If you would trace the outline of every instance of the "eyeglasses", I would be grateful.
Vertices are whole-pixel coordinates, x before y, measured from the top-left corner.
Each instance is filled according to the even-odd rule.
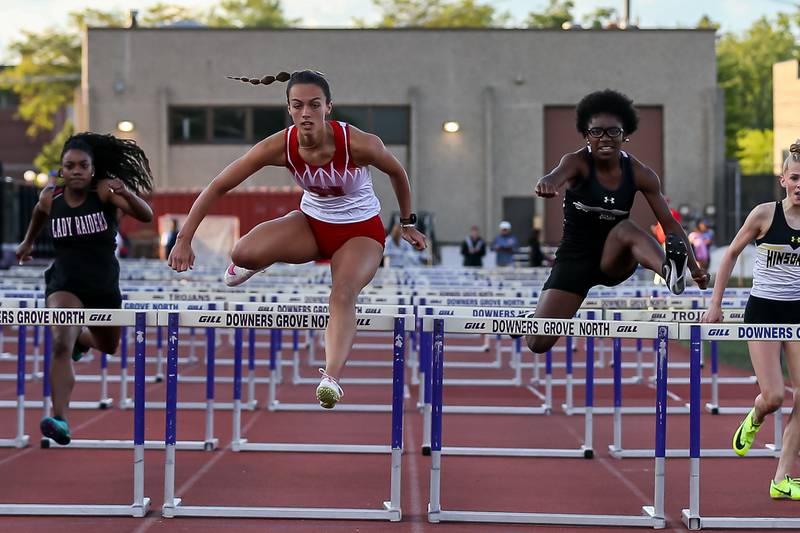
[[[608,135],[611,139],[618,137],[622,135],[624,131],[622,128],[618,127],[600,128],[602,127],[594,127],[586,130],[586,134],[591,137],[596,139],[602,138],[604,134]]]

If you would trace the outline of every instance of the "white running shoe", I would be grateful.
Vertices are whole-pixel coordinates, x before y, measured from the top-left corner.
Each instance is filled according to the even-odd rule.
[[[326,409],[332,409],[343,396],[343,391],[335,379],[327,374],[324,369],[320,368],[319,370],[322,375],[322,378],[316,390],[316,397],[320,403],[321,406]]]
[[[230,287],[234,287],[243,283],[259,272],[260,271],[246,269],[235,265],[231,263],[225,272],[224,279],[225,284]]]
[[[685,244],[681,238],[673,234],[667,236],[665,249],[666,253],[665,261],[662,267],[662,275],[668,287],[673,294],[678,295],[684,292],[686,279],[686,270],[688,259],[688,254]]]

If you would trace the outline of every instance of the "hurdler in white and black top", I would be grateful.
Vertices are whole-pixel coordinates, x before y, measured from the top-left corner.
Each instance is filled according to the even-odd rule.
[[[748,323],[800,323],[800,231],[790,227],[785,218],[782,202],[778,200],[775,204],[773,220],[766,234],[761,238],[756,240],[757,249],[753,272],[753,283],[749,299],[746,307],[744,321]]]
[[[48,221],[48,228],[52,236],[55,252],[55,260],[45,273],[47,296],[58,291],[70,292],[78,297],[86,308],[119,308],[121,304],[119,285],[119,264],[115,256],[117,228],[116,208],[113,204],[101,202],[96,191],[89,191],[85,201],[77,207],[70,207],[65,200],[62,188],[55,188]]]

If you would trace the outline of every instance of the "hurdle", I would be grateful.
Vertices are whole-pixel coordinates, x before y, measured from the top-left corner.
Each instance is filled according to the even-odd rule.
[[[691,366],[691,378],[690,395],[691,399],[690,428],[690,443],[689,508],[681,510],[683,523],[691,530],[698,530],[704,528],[783,528],[796,530],[800,528],[800,518],[782,517],[712,517],[700,515],[700,460],[702,453],[700,440],[701,434],[701,412],[703,408],[701,398],[700,365],[702,344],[703,340],[765,340],[778,341],[789,340],[796,341],[800,332],[800,326],[793,324],[784,325],[776,324],[763,325],[741,324],[710,324],[694,325],[682,324],[680,328],[681,338],[690,340]]]
[[[614,442],[608,446],[611,455],[616,458],[640,457],[651,457],[653,449],[623,449],[622,444],[622,414],[653,414],[653,408],[629,407],[621,407],[621,387],[615,384],[613,412],[614,416]],[[614,320],[642,320],[647,321],[666,320],[672,323],[680,323],[684,321],[695,322],[700,321],[705,314],[705,310],[681,311],[670,310],[658,311],[647,311],[634,310],[630,311],[613,311]],[[775,416],[775,443],[766,445],[763,449],[751,449],[747,456],[758,457],[777,457],[780,453],[782,434],[780,417]],[[737,457],[731,448],[711,449],[701,449],[702,457]],[[712,398],[718,397],[715,388],[719,381],[715,379],[718,371],[716,359],[712,357],[712,377],[708,379],[701,378],[701,383],[710,383],[712,387]],[[723,316],[725,322],[740,321],[744,315],[742,310],[726,309]],[[690,457],[690,451],[687,447],[683,449],[666,449],[667,457]],[[690,414],[691,404],[684,406],[667,407],[668,414]],[[616,361],[619,357],[619,347],[615,345],[614,357]],[[712,350],[715,346],[717,341],[712,341]],[[754,383],[749,379],[741,383]],[[618,374],[615,368],[615,380]],[[710,409],[711,414],[718,414]],[[702,358],[702,346],[700,353]]]
[[[441,319],[425,319],[425,328],[433,330],[434,358],[432,441],[430,496],[427,519],[434,524],[443,521],[546,524],[571,525],[608,525],[662,528],[666,525],[664,510],[664,492],[666,421],[666,385],[669,337],[676,338],[678,332],[664,324],[650,323],[638,323],[636,329],[630,329],[635,323],[583,320],[536,319],[482,319],[454,317]],[[568,334],[591,339],[597,337],[658,338],[660,347],[658,370],[659,378],[656,396],[656,436],[654,496],[654,505],[643,507],[641,516],[625,515],[569,514],[442,510],[441,502],[442,408],[444,345],[445,333],[470,331],[469,323],[483,323],[490,332],[505,334],[513,333],[534,334]],[[591,414],[591,398],[586,408],[589,421]],[[591,372],[592,365],[587,365],[587,372]],[[585,444],[591,450],[591,441]]]
[[[393,331],[395,341],[393,346],[392,429],[390,449],[391,463],[390,500],[383,503],[383,509],[354,509],[330,508],[186,506],[175,494],[177,373],[178,325],[201,325],[213,327],[226,327],[237,326],[236,343],[241,346],[241,327],[253,327],[263,329],[272,329],[278,327],[291,327],[295,329],[323,329],[327,324],[329,315],[243,312],[234,311],[220,312],[207,312],[188,311],[179,313],[159,313],[159,321],[168,323],[169,339],[167,384],[168,404],[165,437],[165,492],[162,516],[169,518],[180,516],[254,517],[283,518],[354,519],[399,521],[402,515],[400,498],[401,494],[400,480],[402,461],[402,444],[405,332],[413,326],[413,315],[380,315],[362,316],[358,328],[363,330]],[[241,441],[239,412],[234,410],[234,439]],[[241,385],[234,384],[234,404],[241,404]],[[235,374],[241,378],[241,348],[236,355]],[[317,445],[320,449],[307,451],[337,451],[342,448],[329,445]],[[289,444],[281,451],[299,451],[296,444]]]
[[[133,503],[128,505],[98,504],[6,503],[0,505],[0,515],[99,515],[145,517],[150,506],[150,498],[144,496],[144,456],[145,442],[144,438],[145,422],[144,339],[147,326],[157,325],[157,318],[154,313],[113,310],[61,309],[53,308],[29,310],[21,308],[0,310],[0,324],[24,326],[35,325],[129,326],[135,328],[136,346],[134,437],[132,444],[134,451],[134,462]],[[24,370],[24,351],[19,358]]]

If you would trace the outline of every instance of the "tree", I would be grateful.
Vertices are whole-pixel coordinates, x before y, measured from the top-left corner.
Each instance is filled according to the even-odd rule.
[[[712,20],[708,15],[703,14],[695,26],[699,29],[712,29],[719,30],[720,24]]]
[[[736,156],[739,161],[743,175],[772,174],[773,170],[773,145],[774,135],[771,129],[762,130],[754,129],[745,129],[737,132],[737,147]]]
[[[573,23],[573,18],[572,11],[574,8],[574,0],[549,0],[549,4],[542,13],[530,12],[526,21],[526,25],[530,28],[547,29],[561,29],[565,23]]]
[[[75,88],[80,84],[81,39],[79,30],[86,26],[118,26],[123,24],[125,17],[121,12],[106,13],[93,9],[87,9],[79,13],[75,12],[69,14],[68,30],[49,28],[39,33],[23,31],[21,39],[11,42],[9,49],[20,58],[18,64],[4,71],[0,79],[0,87],[12,89],[20,98],[18,116],[29,123],[26,134],[33,136],[42,131],[52,130],[54,123],[54,116],[65,106],[73,101]]]
[[[283,28],[295,25],[300,21],[294,19],[290,20],[284,17],[281,0],[221,0],[219,6],[212,8],[205,21],[209,26],[248,27],[262,27]]]
[[[738,132],[749,129],[758,130],[771,130],[773,125],[772,114],[773,105],[772,92],[772,65],[777,62],[797,57],[800,49],[793,35],[792,19],[787,15],[781,14],[771,23],[765,16],[759,19],[741,36],[730,33],[724,34],[717,44],[717,71],[718,83],[725,93],[726,137],[726,156],[735,157],[739,149]]]
[[[81,67],[81,32],[86,27],[122,27],[129,23],[127,14],[120,10],[104,11],[91,8],[69,13],[66,29],[48,28],[40,32],[23,31],[21,38],[10,43],[9,50],[20,59],[17,65],[3,71],[0,77],[0,88],[10,88],[19,96],[20,104],[17,116],[29,123],[27,134],[34,137],[38,132],[53,130],[55,114],[73,102],[75,89],[80,85]],[[284,27],[295,22],[285,19],[282,14],[280,0],[222,0],[219,11],[203,14],[184,6],[165,3],[157,3],[143,12],[139,20],[141,26],[153,26],[171,23],[187,19],[198,19],[211,25]]]
[[[617,21],[618,15],[617,10],[613,8],[603,7],[598,7],[592,12],[586,15],[582,19],[584,25],[593,29],[601,29],[607,26],[611,23]]]
[[[193,21],[202,22],[207,16],[199,11],[186,6],[164,3],[160,2],[151,6],[143,13],[137,22],[142,26],[147,27],[151,27],[168,25],[183,21]]]
[[[506,13],[499,13],[493,6],[470,0],[459,0],[448,2],[441,0],[373,0],[374,4],[382,11],[382,17],[375,26],[381,28],[415,27],[434,28],[472,28],[501,27],[510,20],[510,15]],[[354,19],[356,25],[362,27],[368,26],[362,19]]]
[[[65,142],[74,132],[74,128],[71,120],[66,120],[61,130],[55,135],[53,139],[42,147],[41,151],[34,160],[34,166],[41,172],[48,173],[59,168],[61,164],[61,151]]]

